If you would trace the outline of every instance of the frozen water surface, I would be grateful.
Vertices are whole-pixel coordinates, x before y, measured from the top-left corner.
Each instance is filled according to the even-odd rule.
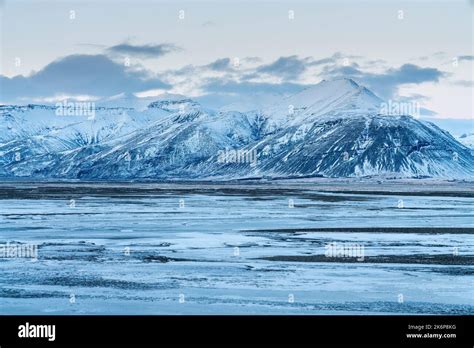
[[[0,243],[14,245],[25,243],[38,245],[38,259],[0,257],[0,314],[474,314],[474,191],[471,183],[410,181],[379,184],[361,181],[321,181],[267,183],[189,183],[177,184],[155,183],[108,184],[104,183],[28,183],[6,182],[0,185]],[[325,252],[329,243],[363,246],[364,260],[348,257],[326,257]]]

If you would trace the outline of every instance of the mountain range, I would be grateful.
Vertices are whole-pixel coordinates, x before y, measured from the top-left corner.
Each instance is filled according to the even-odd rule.
[[[120,95],[95,103],[93,117],[84,114],[58,115],[58,107],[54,105],[0,105],[0,176],[46,179],[121,180],[211,179],[287,178],[321,176],[332,177],[413,177],[472,178],[474,174],[474,157],[469,148],[458,141],[449,133],[433,124],[406,114],[389,115],[381,113],[381,106],[385,102],[369,90],[350,79],[343,78],[320,83],[288,97],[275,97],[256,110],[244,111],[235,103],[219,110],[209,109],[192,99],[181,95],[166,94],[157,98],[138,98],[132,95]]]

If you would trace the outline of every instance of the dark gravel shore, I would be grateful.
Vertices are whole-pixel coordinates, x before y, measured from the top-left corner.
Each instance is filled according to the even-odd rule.
[[[265,229],[245,230],[241,232],[253,232],[276,233],[292,233],[331,232],[338,233],[336,232],[346,233],[350,232],[359,233],[412,233],[435,234],[474,234],[474,227],[336,227],[334,228],[293,228],[271,229]]]
[[[448,254],[439,255],[416,254],[418,255],[389,255],[367,256],[363,258],[351,257],[327,257],[324,255],[287,255],[273,256],[258,258],[263,260],[274,261],[299,262],[320,262],[343,263],[362,263],[387,264],[391,263],[396,264],[423,264],[428,265],[432,264],[439,265],[474,265],[474,256],[464,256]]]

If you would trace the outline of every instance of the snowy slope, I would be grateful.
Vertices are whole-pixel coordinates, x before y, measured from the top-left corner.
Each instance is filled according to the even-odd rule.
[[[65,151],[117,139],[149,124],[170,113],[160,109],[150,109],[140,112],[133,109],[120,107],[95,107],[94,118],[87,114],[70,116],[66,115],[58,115],[56,106],[36,105],[28,105],[26,106],[0,106],[0,162],[3,168],[0,167],[0,174],[5,166],[32,159],[39,155],[50,155],[54,156]]]
[[[468,177],[474,174],[473,158],[469,151],[449,135],[430,123],[423,123],[409,116],[354,116],[325,120],[308,125],[290,127],[274,136],[263,141],[255,147],[260,155],[259,159],[261,163],[260,170],[276,176],[303,175],[323,175],[333,177],[380,175],[389,175],[399,177],[423,176]]]
[[[274,122],[278,124],[283,124],[287,122],[294,124],[316,120],[318,116],[332,112],[335,114],[346,115],[368,113],[377,113],[383,101],[363,86],[359,86],[356,82],[351,79],[342,78],[330,81],[324,80],[315,86],[307,88],[301,92],[286,98],[275,104],[264,109],[262,113],[270,118]]]
[[[13,165],[11,169],[17,175],[26,176],[96,178],[135,178],[162,177],[172,175],[198,177],[199,173],[189,169],[212,158],[220,149],[242,147],[258,139],[260,135],[256,115],[235,112],[219,113],[206,109],[190,99],[174,99],[172,100],[159,100],[149,105],[148,112],[166,112],[167,114],[129,134],[82,146],[55,154],[45,153],[41,156],[33,156]]]

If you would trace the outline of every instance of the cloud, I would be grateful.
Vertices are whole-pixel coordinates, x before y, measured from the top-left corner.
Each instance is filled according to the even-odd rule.
[[[413,93],[407,96],[399,96],[398,99],[399,101],[408,102],[412,102],[429,101],[431,98],[421,94],[415,93]]]
[[[157,58],[170,53],[181,50],[182,49],[173,44],[166,43],[162,44],[133,45],[128,43],[123,43],[115,46],[108,47],[106,51],[113,54],[135,56],[143,58]]]
[[[203,27],[211,27],[217,25],[212,21],[208,21],[210,20],[206,21],[203,23],[202,24]]]
[[[423,68],[413,64],[405,64],[400,67],[395,69],[389,69],[385,74],[375,75],[375,79],[379,79],[384,81],[397,83],[400,84],[406,84],[413,83],[417,84],[425,82],[438,82],[441,77],[445,74],[439,70],[435,68]]]
[[[250,64],[254,64],[262,62],[262,58],[253,56],[249,57],[245,57],[240,60],[243,62],[245,62]]]
[[[446,57],[447,56],[447,52],[443,51],[436,51],[438,52],[434,52],[432,55],[433,57],[442,58]]]
[[[417,60],[426,61],[431,59],[444,60],[445,60],[447,56],[448,56],[446,52],[442,51],[437,51],[429,55],[419,56],[421,57],[414,57],[410,59],[413,60]]]
[[[463,56],[458,56],[458,61],[470,61],[474,60],[474,56],[472,55],[461,55]]]
[[[225,80],[221,78],[208,78],[201,87],[204,94],[195,99],[211,108],[218,108],[232,105],[229,110],[241,111],[250,110],[261,104],[264,105],[268,98],[277,96],[284,97],[298,92],[304,89],[307,85],[292,83],[270,83],[242,82],[230,80]]]
[[[373,68],[375,67],[379,68],[383,68],[387,66],[388,62],[382,59],[374,59],[372,60],[368,60],[364,63],[368,66]]]
[[[358,58],[358,56],[344,56],[342,53],[338,52],[337,52],[332,55],[332,56],[315,60],[311,61],[310,65],[314,66],[328,64],[333,63],[337,63],[337,61],[338,61],[345,58]]]
[[[407,96],[397,96],[396,100],[397,102],[406,103],[417,105],[416,103],[418,103],[419,111],[420,116],[434,116],[438,113],[434,111],[427,108],[421,107],[419,107],[419,103],[428,101],[432,98],[427,97],[427,96],[415,93],[414,93]]]
[[[224,71],[228,70],[232,68],[230,58],[221,58],[223,59],[219,59],[205,66],[206,68],[217,71]]]
[[[300,84],[292,83],[266,83],[248,82],[228,81],[217,78],[211,78],[206,81],[201,88],[209,93],[243,94],[266,93],[295,93],[308,86]]]
[[[371,88],[375,93],[384,98],[392,98],[397,92],[401,85],[410,84],[419,84],[427,82],[438,82],[441,78],[446,76],[446,73],[434,68],[425,68],[412,64],[405,64],[397,68],[391,68],[381,73],[364,72],[355,64],[348,66],[335,66],[327,67],[323,71],[322,76],[326,78],[345,77],[351,77],[361,82]]]
[[[378,61],[371,65],[362,57],[346,55],[337,52],[331,56],[315,59],[311,57],[301,58],[296,55],[281,57],[268,64],[259,64],[261,58],[255,57],[242,58],[249,66],[244,64],[237,69],[233,67],[232,58],[220,58],[206,65],[188,65],[178,69],[168,70],[157,75],[148,70],[135,66],[127,67],[107,55],[71,55],[55,61],[30,76],[0,77],[0,86],[3,90],[0,95],[2,101],[10,101],[20,98],[45,98],[57,95],[87,95],[101,97],[124,93],[134,93],[158,89],[173,89],[180,93],[195,96],[215,95],[223,97],[236,96],[253,97],[257,94],[288,94],[295,93],[311,84],[316,83],[319,78],[330,79],[341,77],[350,77],[367,86],[382,98],[401,98],[397,96],[400,86],[408,84],[419,84],[427,82],[437,82],[448,74],[435,68],[406,64],[396,68],[385,68],[379,65],[375,73],[373,67],[375,63],[385,63]],[[134,46],[126,44],[114,46],[113,50],[121,52],[132,51],[138,54],[158,54],[167,51],[160,45]],[[348,64],[345,58],[355,59],[360,57],[362,66],[356,63]],[[423,100],[422,96],[413,96],[413,100]],[[465,82],[459,82],[460,85],[469,85]]]
[[[348,59],[363,58],[359,56],[349,55],[344,55],[340,52],[336,52],[331,56],[323,58],[317,59],[310,57],[301,58],[295,55],[285,57],[281,57],[269,64],[265,64],[260,66],[252,73],[247,74],[246,78],[253,78],[262,77],[261,74],[265,74],[280,78],[284,80],[296,80],[303,76],[303,74],[308,73],[308,70],[313,67],[323,66],[332,64],[336,64],[344,59]]]
[[[62,94],[71,95],[78,95],[109,96],[124,92],[132,93],[152,89],[166,89],[170,87],[149,71],[124,66],[115,62],[103,55],[84,55],[78,54],[65,57],[52,62],[39,71],[29,76],[17,76],[10,78],[0,75],[0,100],[5,101],[10,101],[28,98],[49,97]]]
[[[474,87],[474,81],[470,80],[457,80],[452,82],[453,86],[454,85],[465,87],[471,88]]]
[[[309,62],[308,59],[300,59],[295,55],[287,57],[281,57],[272,63],[271,64],[263,65],[257,68],[256,72],[261,73],[273,75],[285,79],[295,79],[300,77],[306,70]]]

